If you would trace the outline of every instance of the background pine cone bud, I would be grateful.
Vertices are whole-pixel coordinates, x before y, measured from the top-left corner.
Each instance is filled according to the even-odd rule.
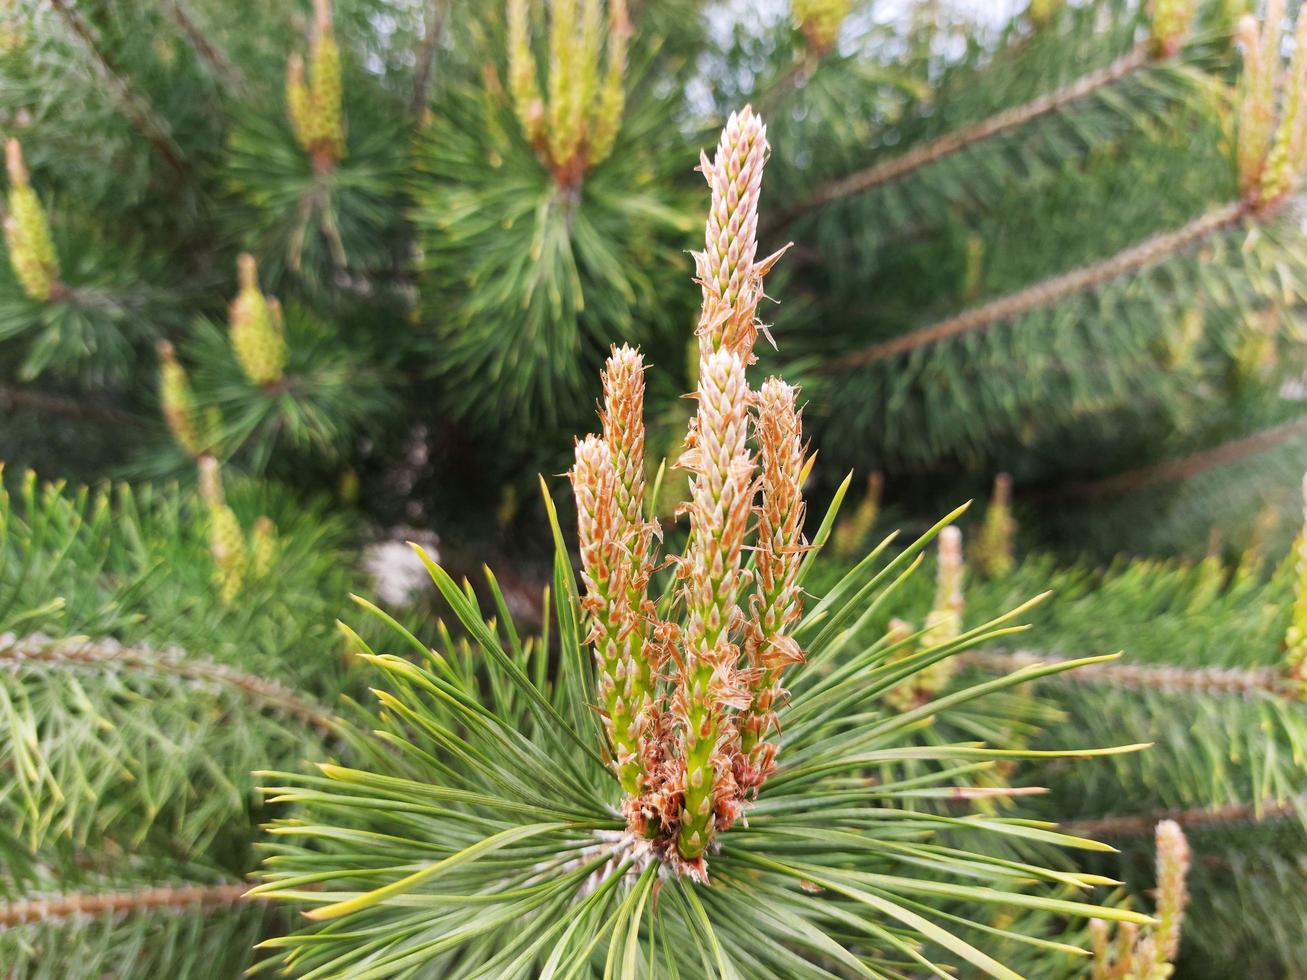
[[[240,290],[230,309],[230,334],[234,352],[244,373],[252,383],[264,387],[274,384],[282,379],[288,354],[279,304],[274,300],[269,300],[259,289],[256,264],[252,256],[245,254],[238,259]]]
[[[824,54],[834,46],[843,23],[852,9],[853,0],[792,0],[791,11],[796,26],[803,34],[811,50],[818,55]]]
[[[158,348],[160,359],[160,402],[165,421],[179,446],[192,456],[198,456],[208,449],[202,434],[186,371],[178,361],[172,344],[167,341],[159,341]]]
[[[530,0],[507,0],[508,88],[522,130],[560,186],[574,187],[588,170],[611,155],[625,106],[624,78],[628,41],[631,30],[626,0],[608,0],[607,35],[603,38],[601,0],[556,0],[548,6],[547,76],[542,97],[537,62],[532,52],[530,34]]]
[[[329,0],[316,0],[314,34],[311,42],[307,78],[303,58],[293,53],[288,61],[286,91],[287,109],[297,141],[312,158],[318,169],[329,169],[345,156],[341,51],[333,30]]]
[[[214,580],[223,602],[230,604],[243,589],[248,558],[244,533],[234,513],[226,503],[219,462],[209,455],[199,459],[199,482],[201,499],[206,503],[210,551],[215,566]]]
[[[1175,54],[1183,47],[1195,14],[1196,0],[1153,0],[1151,15],[1151,30],[1150,39],[1154,57],[1169,57]]]
[[[58,289],[59,266],[45,212],[30,183],[19,142],[12,138],[6,142],[6,168],[9,180],[8,207],[9,213],[4,222],[5,237],[11,266],[24,292],[29,298],[43,302],[50,300]]]
[[[280,546],[276,526],[269,516],[262,516],[255,523],[252,530],[251,569],[255,579],[265,578],[274,567]]]
[[[995,477],[993,492],[980,531],[971,550],[971,563],[981,575],[992,578],[1008,574],[1015,565],[1014,546],[1016,523],[1011,514],[1011,477],[1004,472]]]

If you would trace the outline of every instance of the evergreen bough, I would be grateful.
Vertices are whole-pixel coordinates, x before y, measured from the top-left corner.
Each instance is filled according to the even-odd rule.
[[[0,764],[8,775],[0,801],[0,958],[16,976],[109,975],[233,976],[253,961],[252,944],[274,927],[267,908],[242,901],[264,810],[251,771],[277,758],[286,763],[343,748],[345,728],[332,705],[348,684],[347,664],[324,642],[332,636],[329,611],[351,576],[342,572],[343,528],[320,514],[288,511],[265,489],[242,483],[206,504],[190,492],[44,486],[27,473],[12,496],[0,492]]]
[[[436,972],[449,976],[894,976],[956,958],[988,976],[1018,976],[978,946],[996,933],[962,910],[990,904],[1137,923],[1152,921],[1134,911],[1054,896],[1063,888],[1083,891],[1108,879],[992,857],[945,844],[947,831],[1096,850],[1101,846],[1025,820],[975,813],[953,816],[915,810],[908,800],[969,798],[955,778],[993,761],[1051,754],[962,743],[922,747],[912,734],[937,713],[1081,664],[1024,669],[905,711],[878,711],[877,697],[896,684],[966,648],[1020,630],[1010,624],[1029,604],[968,632],[956,630],[904,661],[876,643],[841,658],[843,629],[890,597],[918,564],[913,560],[959,510],[871,574],[889,539],[804,614],[799,585],[829,535],[833,508],[809,546],[800,536],[802,453],[794,389],[773,378],[752,393],[746,381],[764,275],[778,256],[756,259],[753,235],[767,141],[761,121],[747,109],[728,121],[715,157],[702,167],[713,191],[705,250],[695,256],[703,293],[697,414],[680,464],[691,474],[687,551],[651,597],[653,532],[644,501],[641,361],[629,347],[615,350],[605,371],[604,433],[578,442],[572,480],[578,505],[584,591],[577,588],[557,520],[552,619],[559,649],[522,643],[492,576],[487,579],[496,612],[488,619],[475,594],[422,553],[433,582],[473,641],[463,652],[430,650],[401,628],[393,639],[407,655],[363,653],[384,679],[365,762],[355,768],[323,763],[316,774],[270,773],[266,792],[296,813],[274,824],[272,852],[254,895],[300,903],[311,924],[268,943],[286,969],[316,976],[384,977]],[[749,563],[741,551],[755,503],[761,528]],[[865,779],[913,760],[924,763],[911,777]],[[756,477],[749,434],[757,436],[761,467]]]

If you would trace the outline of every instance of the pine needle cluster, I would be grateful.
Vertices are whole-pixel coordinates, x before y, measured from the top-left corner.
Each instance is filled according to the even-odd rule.
[[[612,152],[625,106],[624,77],[631,24],[625,0],[608,0],[606,47],[600,64],[601,6],[599,0],[567,0],[549,5],[548,76],[543,91],[530,40],[531,0],[509,0],[507,10],[509,87],[520,124],[529,143],[538,150],[560,186],[573,187],[589,167],[602,163]]]
[[[346,536],[338,519],[285,506],[285,495],[239,480],[222,503],[207,504],[191,492],[45,486],[26,473],[14,494],[0,493],[0,725],[0,764],[10,776],[0,807],[0,958],[14,975],[40,977],[103,975],[233,976],[254,962],[253,944],[264,934],[285,928],[267,906],[241,901],[261,821],[269,815],[254,793],[254,767],[340,749],[344,728],[330,704],[349,685],[347,664],[330,647],[330,610],[352,579],[343,561]],[[237,569],[231,543],[252,525],[248,565]],[[227,601],[239,570],[239,602]]]
[[[332,29],[330,0],[316,0],[314,28],[307,77],[303,58],[296,53],[288,60],[286,90],[287,111],[297,140],[302,148],[312,157],[315,167],[324,170],[332,168],[345,154],[344,124],[342,114],[341,54]]]
[[[1017,976],[961,933],[987,933],[966,910],[970,902],[1145,924],[1150,918],[1130,910],[1059,897],[1110,881],[949,845],[944,831],[964,829],[990,839],[1096,849],[1100,846],[1029,821],[977,812],[948,817],[916,809],[913,800],[992,798],[1003,790],[973,795],[955,780],[1026,752],[961,743],[917,745],[912,733],[952,708],[1042,677],[1050,668],[1022,670],[901,712],[875,708],[884,692],[968,646],[1014,632],[1008,624],[1025,606],[969,632],[955,622],[947,637],[903,662],[882,644],[847,652],[847,626],[870,613],[910,575],[926,545],[960,510],[873,573],[889,539],[808,611],[799,606],[801,582],[835,523],[832,508],[809,546],[801,537],[803,454],[794,389],[772,378],[751,395],[746,377],[763,277],[777,256],[756,259],[752,235],[767,144],[762,121],[746,108],[727,123],[715,159],[703,167],[713,191],[705,251],[696,257],[704,303],[697,337],[702,360],[696,411],[681,464],[691,474],[687,550],[660,574],[649,551],[657,529],[645,510],[640,415],[643,363],[633,348],[615,348],[606,368],[602,434],[578,441],[573,472],[585,590],[578,593],[559,527],[552,597],[559,650],[520,639],[493,575],[486,578],[496,613],[487,618],[475,593],[419,551],[437,588],[467,633],[468,644],[432,650],[401,629],[396,638],[415,658],[361,652],[385,678],[365,765],[268,774],[271,801],[293,805],[294,817],[277,823],[263,882],[251,894],[306,906],[307,928],[267,942],[286,969],[325,976],[383,977],[435,971],[447,976],[588,975],[897,975],[919,968],[939,973],[946,954],[989,976]],[[744,540],[755,506],[759,530],[752,562],[743,560]]]
[[[1019,725],[1033,747],[1116,737],[1154,742],[1146,753],[1119,756],[1094,773],[1035,772],[1054,792],[1031,802],[1038,812],[1086,835],[1104,836],[1123,851],[1123,858],[1091,865],[1130,878],[1135,889],[1148,831],[1162,819],[1175,820],[1187,833],[1196,858],[1188,889],[1193,922],[1178,975],[1221,976],[1242,968],[1227,938],[1237,932],[1240,952],[1272,974],[1300,969],[1307,947],[1291,937],[1303,907],[1291,882],[1304,860],[1301,765],[1307,730],[1298,656],[1302,597],[1300,533],[1278,563],[1273,536],[1227,563],[1217,553],[1195,562],[1119,558],[1110,568],[1059,567],[1051,557],[1008,555],[1009,570],[973,578],[966,588],[965,620],[990,615],[1039,583],[1059,596],[1035,614],[1039,643],[962,656],[937,687],[921,691],[925,671],[885,697],[900,710],[983,677],[1105,650],[1124,649],[1122,659],[1041,681],[1035,692],[1047,710],[1036,713],[1008,704],[1003,723]],[[1126,929],[1099,959],[1104,976],[1127,975],[1157,950]],[[883,611],[866,624],[864,637],[911,650],[913,627]],[[903,610],[936,610],[941,601],[917,583],[903,596]],[[936,720],[931,739],[948,738],[956,724],[979,725],[985,721],[946,716]],[[1247,911],[1255,904],[1266,928],[1261,932],[1245,930]],[[943,578],[950,563],[941,555],[939,575]]]

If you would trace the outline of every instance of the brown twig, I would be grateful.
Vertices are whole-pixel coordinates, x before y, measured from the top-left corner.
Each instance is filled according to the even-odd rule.
[[[1264,694],[1296,700],[1301,694],[1301,685],[1273,668],[1240,669],[1215,667],[1197,668],[1166,665],[1136,665],[1104,662],[1056,675],[1056,682],[1190,693],[1215,693],[1244,695]],[[1065,663],[1068,658],[1036,651],[1021,650],[1012,652],[972,653],[961,655],[960,662],[991,673],[1005,674],[1038,664]]]
[[[1073,835],[1094,838],[1105,837],[1110,838],[1152,834],[1160,820],[1173,820],[1185,828],[1198,828],[1245,823],[1263,823],[1291,818],[1302,814],[1307,804],[1307,794],[1278,801],[1269,800],[1251,804],[1245,803],[1167,810],[1145,815],[1122,815],[1070,822],[1061,826],[1060,831]]]
[[[144,646],[124,646],[112,640],[88,641],[59,641],[37,633],[23,638],[11,633],[0,635],[0,662],[57,664],[68,663],[87,665],[122,665],[151,672],[181,677],[235,690],[263,706],[300,720],[328,735],[339,732],[338,720],[326,708],[310,701],[279,683],[208,661],[185,657],[174,651],[160,652]]]
[[[168,166],[180,177],[188,177],[188,169],[171,137],[150,106],[135,94],[126,79],[100,44],[95,31],[75,8],[71,0],[49,0],[55,10],[88,51],[104,80],[113,91],[122,109],[138,130],[151,144]]]
[[[1190,247],[1236,224],[1251,212],[1251,206],[1242,200],[1207,211],[1179,229],[1158,234],[1103,261],[1074,269],[945,319],[853,352],[828,362],[822,370],[827,373],[838,373],[881,361],[952,337],[983,330],[1069,296],[1094,289]]]
[[[1074,484],[1057,491],[1042,495],[1039,499],[1067,498],[1097,498],[1115,496],[1170,482],[1189,479],[1206,470],[1231,464],[1273,448],[1290,439],[1307,433],[1307,415],[1188,456],[1089,482]]]
[[[243,73],[207,35],[200,27],[184,4],[184,0],[163,0],[163,5],[174,22],[201,59],[208,64],[214,74],[237,94],[246,90],[247,82]]]
[[[155,886],[138,889],[53,895],[45,898],[30,898],[0,904],[0,928],[65,919],[75,916],[112,915],[162,909],[227,905],[242,901],[250,886],[240,882],[215,885]]]
[[[33,391],[18,389],[0,385],[0,408],[11,410],[26,410],[59,415],[76,420],[106,426],[136,426],[140,424],[135,417],[115,409],[84,404],[75,400]]]
[[[1109,65],[1081,77],[1055,90],[956,131],[945,134],[917,146],[905,153],[825,184],[780,214],[775,231],[777,235],[803,214],[837,200],[858,194],[900,178],[910,172],[982,141],[1010,131],[1086,97],[1100,89],[1116,83],[1154,61],[1150,48],[1146,43],[1135,48]]]
[[[413,91],[410,101],[410,112],[414,117],[418,117],[426,103],[435,57],[436,49],[443,31],[444,21],[447,5],[446,0],[428,0],[427,14],[424,20],[424,35],[418,51],[414,79]]]

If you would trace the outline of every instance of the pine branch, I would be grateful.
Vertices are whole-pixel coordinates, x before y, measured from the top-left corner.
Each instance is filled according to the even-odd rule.
[[[150,672],[181,677],[235,690],[261,705],[298,719],[329,735],[339,732],[339,722],[325,707],[318,705],[279,683],[208,661],[183,656],[179,651],[157,651],[145,646],[124,646],[112,640],[57,640],[41,634],[19,637],[12,633],[0,634],[0,664],[40,663],[50,665],[65,663],[105,666],[119,665]]]
[[[161,0],[162,5],[199,57],[228,88],[239,94],[247,90],[247,81],[242,71],[230,59],[223,50],[212,41],[198,24],[182,0]]]
[[[410,112],[415,118],[420,114],[426,103],[436,51],[443,30],[447,7],[447,0],[428,0],[427,14],[424,20],[424,33],[422,42],[418,50],[412,95],[410,101]]]
[[[1291,799],[1280,801],[1263,801],[1259,803],[1239,803],[1220,806],[1200,806],[1191,808],[1166,810],[1148,814],[1111,816],[1062,824],[1060,830],[1065,833],[1098,839],[1151,834],[1160,821],[1170,819],[1187,828],[1217,827],[1235,824],[1259,824],[1299,817],[1307,803],[1307,793]]]
[[[111,408],[89,405],[70,399],[33,391],[0,386],[0,407],[9,410],[26,410],[58,415],[75,420],[109,427],[126,426],[139,427],[140,421],[128,414]]]
[[[903,154],[828,183],[780,214],[774,230],[777,235],[807,212],[841,199],[855,195],[896,180],[915,170],[965,149],[977,143],[1014,130],[1045,115],[1055,112],[1108,86],[1117,83],[1155,61],[1147,44],[1142,44],[1103,68],[1085,75],[1051,92],[1001,112],[955,132],[945,134],[914,148]]]
[[[380,673],[374,746],[359,740],[360,767],[324,764],[315,773],[267,772],[264,792],[295,815],[282,825],[257,894],[313,906],[262,969],[329,975],[497,976],[593,973],[608,941],[606,972],[615,976],[885,976],[946,971],[930,959],[936,946],[993,976],[1017,976],[958,931],[994,933],[965,905],[973,900],[1142,924],[1150,919],[1130,909],[1063,900],[1068,888],[1103,880],[1026,863],[1001,867],[936,832],[960,825],[989,833],[996,847],[1060,844],[1090,847],[1019,819],[947,820],[910,799],[976,804],[977,818],[1008,787],[967,785],[992,759],[971,737],[956,745],[920,738],[930,719],[1074,665],[1027,669],[890,713],[878,703],[888,691],[970,644],[1003,634],[1028,603],[972,631],[934,620],[929,629],[949,640],[890,665],[884,645],[846,642],[920,565],[917,555],[966,508],[959,508],[882,566],[873,554],[806,610],[801,582],[835,523],[838,498],[811,543],[803,536],[805,452],[796,389],[773,377],[750,395],[744,372],[759,332],[756,317],[765,275],[780,254],[760,258],[754,231],[768,145],[761,121],[748,108],[730,118],[714,158],[700,157],[712,192],[703,250],[694,255],[702,307],[697,330],[697,411],[678,464],[692,475],[686,552],[666,557],[681,573],[650,579],[665,563],[646,509],[643,358],[629,347],[614,347],[604,371],[600,430],[577,443],[572,477],[581,583],[546,486],[545,503],[555,544],[552,631],[541,643],[524,644],[492,576],[493,620],[444,567],[422,555],[435,587],[470,639],[462,646],[445,633],[439,655],[381,610],[371,607],[395,632],[384,648],[418,649],[419,658],[379,655],[358,637],[355,656]],[[1022,737],[1003,728],[985,740],[1005,747]],[[1127,747],[1073,753],[1113,755]]]
[[[1170,693],[1226,693],[1247,696],[1262,694],[1289,699],[1298,699],[1302,686],[1272,668],[1239,669],[1216,667],[1192,668],[1167,665],[1143,666],[1113,663],[1095,665],[1078,670],[1054,675],[1057,680],[1068,683],[1109,686],[1139,690],[1158,690]],[[1014,652],[974,653],[963,656],[962,662],[988,672],[1003,675],[1039,664],[1057,664],[1067,662],[1069,658],[1033,651],[1019,650]]]
[[[1031,499],[1043,500],[1068,497],[1083,498],[1096,498],[1118,496],[1162,484],[1189,479],[1207,470],[1228,465],[1269,450],[1293,438],[1307,433],[1307,417],[1291,420],[1253,434],[1190,455],[1093,481],[1072,485],[1058,491]]]
[[[238,882],[215,885],[189,885],[144,887],[137,889],[63,894],[40,899],[25,899],[0,904],[0,928],[84,916],[113,915],[159,910],[230,905],[242,900],[250,885]]]
[[[1208,211],[1176,230],[1159,234],[1126,249],[1103,261],[1074,269],[924,327],[919,328],[829,361],[821,370],[825,373],[842,373],[858,367],[876,363],[963,334],[978,332],[1078,293],[1090,291],[1187,249],[1212,236],[1229,229],[1251,213],[1250,203],[1240,200]]]
[[[98,70],[114,93],[121,108],[137,129],[150,143],[167,165],[180,177],[188,177],[188,168],[182,159],[180,151],[151,107],[133,91],[125,77],[102,47],[94,30],[75,8],[71,0],[51,0],[52,6],[67,26],[86,48]]]

